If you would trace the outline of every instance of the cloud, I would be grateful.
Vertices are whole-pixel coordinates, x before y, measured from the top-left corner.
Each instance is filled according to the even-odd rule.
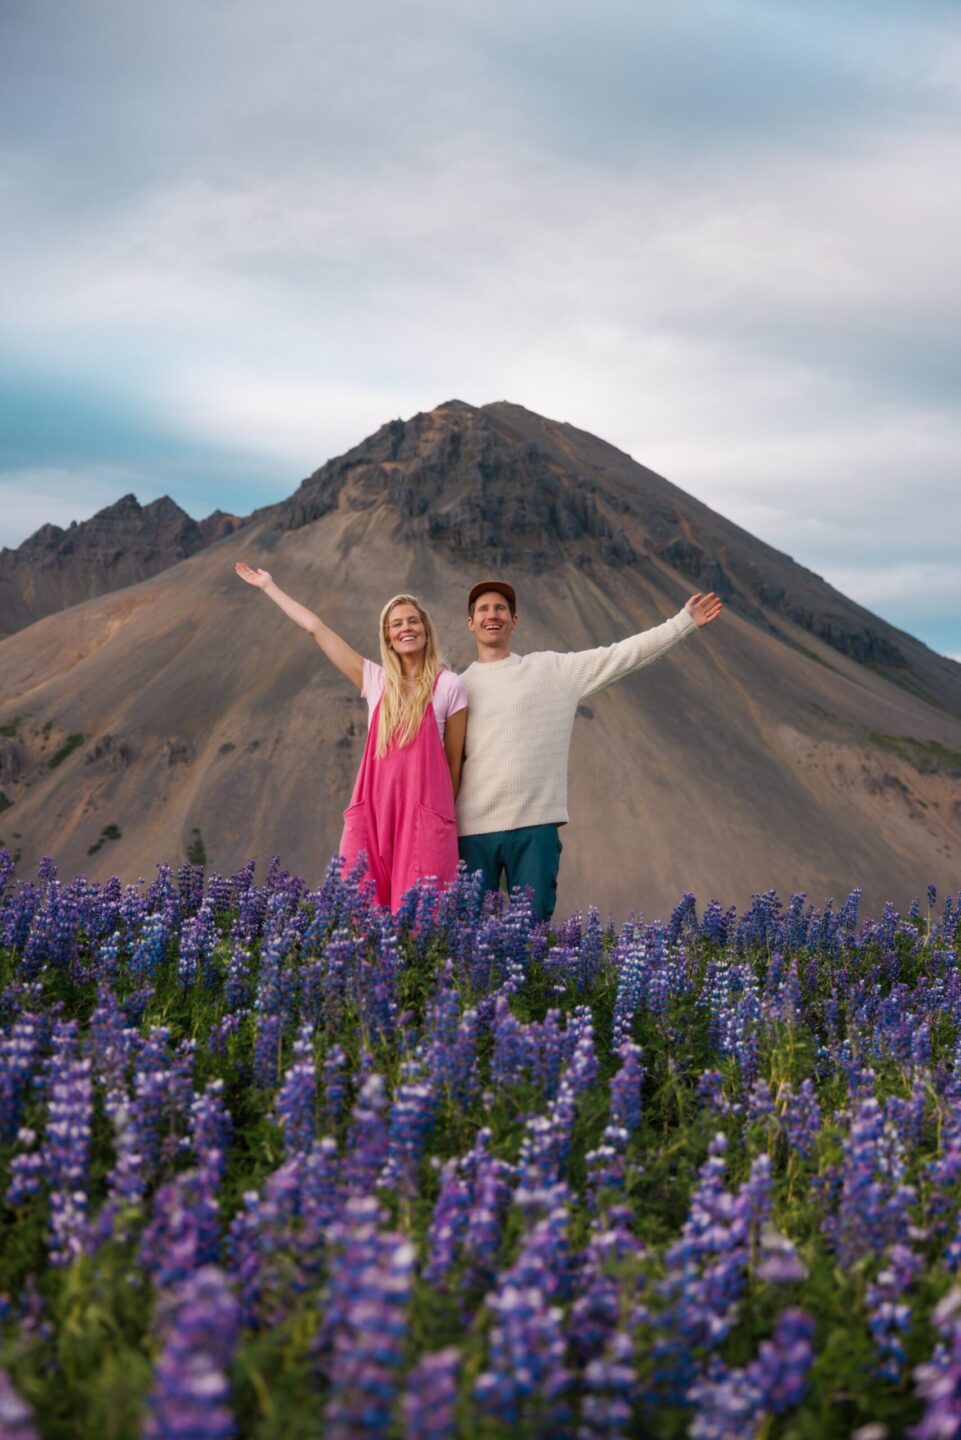
[[[161,481],[193,513],[265,503],[387,419],[457,396],[477,403],[506,397],[600,434],[867,602],[875,578],[904,563],[882,613],[940,637],[945,621],[924,580],[922,561],[943,565],[961,516],[954,494],[961,296],[954,260],[961,196],[945,179],[960,169],[959,15],[948,5],[704,2],[672,10],[621,0],[590,9],[577,2],[373,4],[352,9],[238,0],[229,13],[179,0],[151,10],[100,0],[80,11],[54,0],[44,22],[24,8],[5,14],[5,163],[0,202],[5,248],[2,314],[13,363],[29,376],[32,412],[56,423],[19,425],[7,469],[123,474],[142,499]]]

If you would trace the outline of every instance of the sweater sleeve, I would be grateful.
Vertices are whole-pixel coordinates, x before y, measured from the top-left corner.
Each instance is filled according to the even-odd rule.
[[[657,626],[605,647],[561,654],[557,657],[561,674],[578,701],[582,700],[656,660],[697,629],[696,621],[683,608],[677,615]]]

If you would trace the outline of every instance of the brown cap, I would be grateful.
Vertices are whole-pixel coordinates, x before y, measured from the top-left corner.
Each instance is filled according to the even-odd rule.
[[[499,580],[485,580],[474,585],[468,595],[468,611],[480,595],[486,592],[493,591],[503,595],[509,602],[512,613],[516,612],[516,594],[514,589],[509,583]]]

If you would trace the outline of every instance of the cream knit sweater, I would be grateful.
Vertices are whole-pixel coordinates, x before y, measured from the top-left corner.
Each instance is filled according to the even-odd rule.
[[[481,834],[538,824],[567,822],[567,764],[573,722],[578,702],[659,658],[698,627],[684,609],[663,624],[605,647],[569,653],[541,652],[484,663],[474,662],[463,674],[469,705],[464,765],[457,805],[458,830],[461,835]]]

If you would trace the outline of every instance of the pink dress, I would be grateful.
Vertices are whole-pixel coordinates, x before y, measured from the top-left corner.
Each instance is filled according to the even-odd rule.
[[[444,719],[437,716],[437,689],[442,677],[437,678],[434,703],[428,706],[416,735],[408,745],[399,748],[394,738],[382,758],[375,755],[382,698],[377,698],[370,721],[366,745],[349,807],[345,810],[340,852],[349,866],[365,851],[368,876],[374,879],[377,901],[396,911],[405,892],[424,876],[435,876],[442,884],[455,879],[458,861],[456,821],[452,782],[439,728]],[[364,691],[368,696],[377,683],[379,667],[364,662]],[[454,699],[447,714],[464,707]]]

